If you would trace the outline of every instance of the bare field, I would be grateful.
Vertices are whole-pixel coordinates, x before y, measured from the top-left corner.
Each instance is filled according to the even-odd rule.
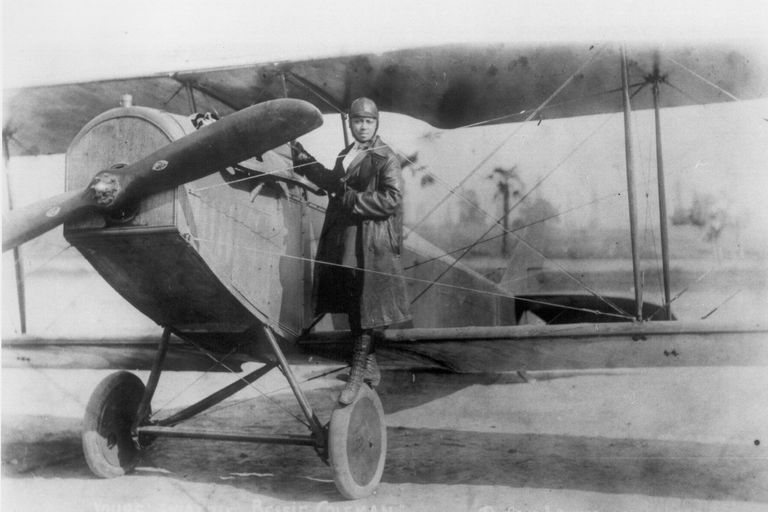
[[[108,371],[16,369],[3,371],[2,473],[4,510],[57,511],[158,510],[477,510],[564,511],[707,510],[764,510],[768,503],[768,379],[763,368],[701,368],[630,371],[556,372],[532,375],[533,380],[388,372],[381,394],[387,414],[389,449],[382,485],[373,497],[355,502],[344,502],[335,490],[331,472],[309,448],[189,440],[161,439],[152,444],[134,475],[103,481],[91,475],[82,457],[79,434],[81,416],[90,391]],[[190,422],[192,426],[258,432],[304,432],[304,428],[283,409],[298,414],[294,399],[283,391],[266,398],[250,389]],[[164,375],[154,406],[165,414],[232,380],[231,376],[182,372]],[[330,376],[308,386],[310,400],[321,418],[329,418],[339,384]],[[259,387],[267,393],[285,387],[281,379],[274,375]],[[322,370],[300,368],[300,379]]]

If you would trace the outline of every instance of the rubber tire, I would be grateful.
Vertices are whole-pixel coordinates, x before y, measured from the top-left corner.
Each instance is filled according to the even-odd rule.
[[[145,387],[140,378],[128,371],[120,371],[110,375],[101,381],[92,394],[86,409],[83,423],[82,442],[85,458],[90,469],[97,476],[103,478],[114,478],[131,472],[137,466],[140,456],[140,450],[135,445],[131,437],[131,427],[136,417]]]
[[[332,413],[328,432],[329,456],[336,486],[340,493],[348,499],[358,499],[366,497],[373,493],[380,483],[386,459],[387,441],[383,407],[377,394],[367,385],[363,385],[352,403],[346,406],[336,408]]]

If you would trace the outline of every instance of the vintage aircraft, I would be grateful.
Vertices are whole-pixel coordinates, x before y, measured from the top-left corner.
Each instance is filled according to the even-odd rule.
[[[759,98],[768,94],[768,80],[749,47],[665,48],[662,61],[653,47],[632,48],[628,55],[616,45],[449,46],[164,74],[136,78],[24,88],[5,92],[4,144],[10,156],[66,152],[66,193],[3,215],[3,252],[63,223],[65,237],[126,300],[164,329],[146,384],[125,370],[107,377],[93,393],[84,420],[83,447],[90,468],[100,477],[117,476],[134,469],[143,446],[160,436],[308,445],[332,466],[337,487],[348,499],[366,496],[378,486],[386,457],[386,434],[382,406],[374,390],[364,387],[353,405],[335,409],[328,423],[318,419],[288,364],[306,362],[308,355],[342,361],[348,359],[343,319],[313,317],[311,306],[313,257],[325,202],[324,193],[295,173],[289,142],[320,126],[323,112],[342,115],[353,97],[370,96],[383,110],[405,114],[445,129],[481,123],[533,122],[624,110],[628,131],[630,110]],[[589,288],[583,294],[515,295],[462,264],[460,254],[448,254],[406,227],[402,257],[414,303],[412,324],[388,328],[382,335],[382,354],[389,363],[462,372],[499,372],[561,368],[758,364],[766,326],[672,321],[669,290],[662,305],[643,304],[638,269],[631,142],[627,143],[627,167],[635,297],[606,297]],[[286,377],[305,416],[310,436],[265,436],[184,428],[176,426],[246,387],[277,366]],[[234,352],[266,365],[168,418],[150,417],[151,403],[173,336],[217,361]],[[189,115],[214,111],[221,120],[196,128]],[[456,187],[446,191],[480,209]],[[534,325],[520,325],[529,312],[542,321]],[[670,95],[657,94],[668,83]],[[126,94],[122,107],[110,108]],[[636,94],[647,86],[653,95]]]

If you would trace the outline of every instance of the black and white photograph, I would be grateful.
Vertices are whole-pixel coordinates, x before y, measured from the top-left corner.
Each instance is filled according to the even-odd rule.
[[[70,0],[13,0],[2,3],[2,367],[0,371],[0,508],[7,511],[106,512],[540,512],[755,511],[768,509],[768,11],[758,0],[428,1]]]

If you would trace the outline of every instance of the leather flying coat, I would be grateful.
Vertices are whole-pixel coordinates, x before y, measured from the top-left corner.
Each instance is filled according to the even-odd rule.
[[[345,173],[343,159],[355,145],[347,146],[337,157],[334,169],[330,172],[318,164],[306,169],[306,176],[317,183],[328,178],[328,174],[342,181],[344,190],[330,197],[316,255],[314,293],[316,313],[351,313],[349,297],[358,298],[362,329],[382,327],[410,319],[409,304],[400,256],[402,240],[402,201],[401,166],[394,152],[377,136],[370,142],[370,147],[352,161]],[[348,266],[356,266],[363,271],[355,272],[356,279],[350,279],[353,271]],[[357,290],[350,290],[350,280],[357,283]],[[322,179],[316,173],[326,173]],[[356,242],[352,249],[349,244]]]

